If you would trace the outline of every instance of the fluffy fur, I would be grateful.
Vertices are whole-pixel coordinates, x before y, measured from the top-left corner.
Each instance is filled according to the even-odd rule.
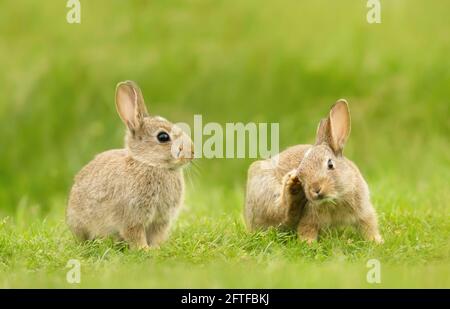
[[[99,154],[78,173],[70,193],[66,216],[67,224],[75,236],[82,240],[92,239],[98,237],[114,236],[129,243],[131,247],[144,249],[158,245],[167,238],[170,226],[183,202],[184,186],[182,167],[193,158],[193,147],[191,139],[180,129],[163,118],[149,116],[140,90],[136,84],[130,81],[118,83],[116,90],[116,105],[118,113],[127,127],[125,149],[110,150]],[[157,137],[162,131],[170,135],[170,141],[160,142]]]
[[[280,153],[275,160],[263,160],[254,162],[249,168],[245,203],[245,221],[250,231],[272,227],[287,229],[296,229],[300,239],[309,243],[316,240],[321,229],[325,227],[341,225],[353,225],[359,228],[366,239],[380,243],[384,242],[378,230],[376,213],[370,201],[370,195],[368,185],[355,164],[343,156],[343,149],[350,133],[350,115],[347,102],[340,99],[331,109],[328,116],[320,121],[317,132],[315,145],[296,145]],[[269,162],[278,162],[274,166]]]

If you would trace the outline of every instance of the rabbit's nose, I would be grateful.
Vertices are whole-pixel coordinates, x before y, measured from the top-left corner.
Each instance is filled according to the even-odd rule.
[[[313,189],[312,187],[311,194],[314,199],[322,199],[324,196],[322,192],[322,188],[320,187],[314,187]]]
[[[178,146],[178,153],[177,158],[186,159],[193,159],[194,157],[194,152],[193,145],[183,143]]]

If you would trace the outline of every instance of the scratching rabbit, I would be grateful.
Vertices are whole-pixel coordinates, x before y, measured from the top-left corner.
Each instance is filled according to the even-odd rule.
[[[332,107],[328,116],[320,121],[317,131],[315,145],[297,145],[289,148],[279,154],[274,158],[255,162],[249,167],[245,205],[245,220],[249,230],[265,229],[271,226],[286,229],[296,229],[300,239],[310,243],[317,239],[320,230],[325,227],[340,225],[355,225],[360,229],[366,239],[379,243],[384,242],[378,230],[376,213],[370,201],[370,195],[368,185],[354,163],[343,156],[343,149],[350,133],[350,115],[347,102],[339,99]]]
[[[110,150],[99,154],[78,173],[70,193],[66,216],[67,224],[75,236],[82,240],[86,240],[101,237],[114,236],[125,241],[133,248],[145,249],[158,245],[167,238],[169,228],[183,202],[184,184],[182,167],[193,159],[193,147],[191,139],[178,127],[161,117],[149,116],[140,89],[134,82],[126,81],[118,84],[116,90],[116,107],[120,117],[127,127],[124,149]]]

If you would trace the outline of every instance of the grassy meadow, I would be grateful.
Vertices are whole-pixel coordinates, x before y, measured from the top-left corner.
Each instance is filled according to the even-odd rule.
[[[449,1],[382,0],[382,24],[366,23],[366,0],[333,1],[181,0],[155,1],[81,0],[81,24],[67,24],[66,1],[6,1],[0,3],[0,287],[135,287],[294,288],[327,287],[384,288],[399,287],[450,288],[450,120],[450,36]],[[198,167],[186,169],[187,196],[185,205],[168,241],[160,249],[147,252],[130,251],[125,245],[107,240],[79,243],[74,240],[64,222],[66,202],[74,175],[98,152],[123,146],[124,128],[114,107],[114,91],[118,81],[134,79],[143,91],[150,113],[161,115],[174,122],[192,123],[195,114],[201,114],[205,122],[276,122],[280,124],[280,149],[296,144],[313,142],[317,123],[338,98],[347,98],[352,114],[352,132],[344,153],[358,165],[369,184],[385,244],[379,246],[363,241],[358,233],[350,229],[329,230],[322,233],[319,241],[311,246],[298,242],[295,235],[272,231],[250,234],[246,232],[242,217],[246,171],[253,159],[197,159]],[[66,264],[71,258],[81,261],[81,284],[69,284],[66,280]],[[368,259],[378,259],[381,263],[381,284],[369,284],[366,279]]]

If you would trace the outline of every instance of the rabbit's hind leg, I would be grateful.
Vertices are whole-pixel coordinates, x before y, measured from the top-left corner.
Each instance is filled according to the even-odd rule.
[[[364,215],[360,215],[360,217],[357,221],[357,225],[361,231],[363,235],[366,240],[372,241],[378,244],[382,244],[384,241],[382,237],[379,232],[376,214],[371,205],[368,206],[370,210],[365,213]]]

